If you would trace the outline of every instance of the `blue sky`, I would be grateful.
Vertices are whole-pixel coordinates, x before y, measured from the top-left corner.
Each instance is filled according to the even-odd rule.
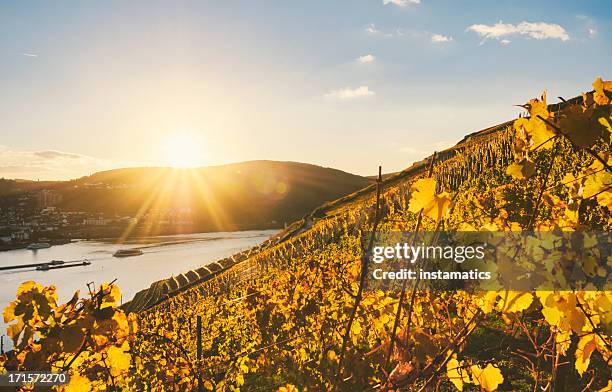
[[[477,1],[395,0],[282,2],[278,1],[23,1],[1,1],[0,7],[0,177],[16,178],[65,179],[113,167],[151,165],[209,165],[256,159],[294,160],[329,166],[360,174],[373,174],[380,163],[387,172],[401,170],[435,150],[452,145],[468,133],[517,116],[517,105],[547,89],[550,97],[572,97],[587,89],[597,75],[609,80],[612,61],[611,34],[612,3],[604,1]]]

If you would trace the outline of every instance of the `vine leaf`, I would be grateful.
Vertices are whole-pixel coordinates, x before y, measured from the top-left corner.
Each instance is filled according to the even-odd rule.
[[[470,369],[472,374],[475,379],[476,383],[481,386],[481,388],[488,392],[495,391],[500,384],[503,383],[504,379],[500,369],[490,363],[483,369],[476,365],[472,365]]]
[[[448,212],[452,200],[450,194],[446,192],[438,194],[435,193],[436,187],[436,180],[432,178],[418,179],[411,188],[412,193],[409,205],[409,211],[417,213],[422,209],[424,215],[437,222],[444,218]]]
[[[588,198],[596,196],[598,203],[605,206],[610,206],[610,200],[612,197],[612,193],[609,189],[612,184],[612,173],[604,169],[604,167],[602,163],[598,161],[594,161],[592,165],[585,170],[585,174],[590,174],[585,179],[584,183],[583,198]],[[608,164],[612,163],[612,156],[607,156],[606,160]]]
[[[592,353],[597,347],[597,338],[598,338],[596,334],[591,334],[580,337],[576,351],[576,358],[575,367],[581,377],[588,367],[590,362],[590,358]]]
[[[513,163],[506,168],[506,173],[516,179],[522,180],[527,179],[531,177],[535,174],[536,168],[535,163],[525,158],[519,162]]]
[[[524,135],[528,136],[529,140],[529,145],[533,147],[540,146],[547,149],[552,147],[552,139],[556,134],[549,124],[541,119],[549,120],[554,116],[547,110],[546,93],[544,92],[540,99],[535,98],[530,100],[528,103],[522,106],[529,111],[530,117],[526,118],[525,117],[517,119],[513,124],[518,140]]]
[[[587,108],[577,105],[570,107],[559,119],[558,124],[563,133],[575,144],[579,147],[586,148],[593,146],[599,137],[601,137],[606,130],[605,126],[599,120],[598,114],[594,107]]]
[[[464,372],[463,368],[464,364],[462,360],[460,363],[457,359],[457,355],[453,354],[452,358],[448,360],[446,367],[447,367],[447,375],[449,379],[458,390],[461,391],[463,390],[464,383],[469,383],[470,381],[469,376]]]
[[[612,380],[608,380],[608,381],[607,385],[597,391],[598,392],[612,392]]]
[[[593,83],[593,88],[595,92],[593,97],[595,102],[600,105],[606,105],[610,103],[610,99],[605,91],[612,92],[612,81],[603,81],[601,77],[598,77]]]
[[[533,296],[530,292],[514,291],[509,291],[505,292],[500,292],[499,294],[501,298],[497,305],[498,310],[504,313],[513,313],[522,311],[530,307],[533,300]]]
[[[73,392],[88,391],[93,390],[92,385],[90,381],[87,377],[82,376],[76,372],[71,375],[69,383],[61,389],[64,392]]]

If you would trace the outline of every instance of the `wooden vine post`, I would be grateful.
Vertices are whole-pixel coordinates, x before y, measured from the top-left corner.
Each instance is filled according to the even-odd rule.
[[[203,391],[204,389],[201,376],[201,369],[200,364],[202,357],[202,319],[201,315],[197,315],[196,322],[197,356],[198,391]]]
[[[352,326],[354,320],[359,306],[363,296],[363,292],[367,284],[368,266],[374,243],[376,233],[381,217],[380,209],[381,205],[381,194],[383,185],[382,178],[382,168],[380,165],[379,168],[377,182],[376,202],[375,217],[372,230],[367,247],[362,254],[361,263],[361,270],[359,286],[354,302],[344,335],[335,376],[335,383],[337,387],[341,377],[343,362]]]
[[[402,307],[405,299],[407,284],[408,279],[404,279],[398,305],[398,309],[396,315],[390,340],[389,350],[388,350],[385,363],[385,369],[388,375],[390,371],[389,367],[391,358],[394,348],[395,341],[398,327],[401,319]],[[423,209],[421,209],[418,214],[413,236],[411,243],[411,247],[415,242],[421,225]],[[437,156],[436,152],[434,152],[430,161],[427,175],[427,179],[431,177],[433,173],[434,164]]]

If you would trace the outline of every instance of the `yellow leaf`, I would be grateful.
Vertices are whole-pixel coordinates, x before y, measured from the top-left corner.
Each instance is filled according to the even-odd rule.
[[[58,337],[62,345],[63,350],[67,353],[76,353],[81,346],[85,337],[85,334],[81,325],[73,322],[73,323],[64,326],[59,333]]]
[[[545,118],[549,118],[550,114],[547,107],[546,96],[546,90],[538,101],[537,98],[532,99],[525,105],[530,114],[531,117],[541,116]]]
[[[103,295],[103,300],[100,308],[104,308],[108,307],[115,306],[117,302],[121,297],[121,293],[118,285],[114,284],[110,285],[106,284],[102,284],[100,287],[100,291],[102,291]]]
[[[477,365],[473,365],[471,368],[471,372],[477,383],[486,391],[495,391],[500,384],[503,383],[504,379],[501,372],[498,368],[494,366],[489,363],[483,370]]]
[[[487,291],[483,298],[482,298],[480,307],[483,311],[485,315],[489,313],[493,310],[495,303],[497,299],[498,293],[497,291]]]
[[[601,77],[598,77],[593,83],[593,89],[595,90],[594,97],[595,102],[600,105],[606,105],[610,103],[610,100],[607,95],[605,91],[612,92],[612,81],[603,81]]]
[[[591,355],[597,347],[597,337],[594,333],[580,337],[576,351],[576,358],[575,367],[579,374],[582,376],[589,366],[590,360]]]
[[[512,291],[503,291],[499,293],[501,298],[497,306],[497,309],[502,312],[507,313],[519,312],[529,308],[533,300],[533,296],[530,292]]]
[[[409,210],[412,212],[417,213],[423,209],[423,215],[439,222],[447,213],[451,203],[451,198],[449,193],[445,192],[438,194],[435,193],[436,187],[436,181],[432,178],[428,178],[426,179],[419,179],[412,185],[411,190],[412,192],[409,204]]]
[[[506,174],[510,175],[514,178],[519,180],[530,178],[535,172],[536,167],[535,164],[527,159],[523,159],[522,161],[513,163],[506,168]]]
[[[110,371],[113,376],[117,376],[129,369],[131,357],[127,351],[129,350],[129,345],[126,340],[121,347],[112,346],[106,351],[108,364],[110,368]]]
[[[362,327],[359,321],[355,320],[353,323],[352,327],[351,329],[353,334],[358,335],[360,335],[362,330]]]
[[[70,377],[70,381],[67,385],[63,387],[62,392],[85,392],[93,390],[92,385],[89,379],[78,374],[78,372],[74,372]]]
[[[278,392],[299,392],[298,388],[291,384],[285,384],[287,385],[278,388],[277,391]]]
[[[4,323],[8,324],[10,322],[14,320],[16,316],[15,315],[14,311],[17,303],[16,301],[13,301],[5,308],[3,313]]]
[[[565,355],[571,344],[571,337],[572,331],[570,330],[568,331],[558,332],[555,337],[556,344],[557,346],[557,350],[561,355]]]
[[[597,195],[597,202],[602,206],[604,206],[611,210],[612,210],[612,192],[608,191],[606,191]]]
[[[327,357],[330,361],[335,362],[337,361],[337,355],[334,350],[329,350],[327,354]]]
[[[242,386],[243,385],[245,381],[244,380],[244,376],[242,374],[238,374],[236,377],[236,382],[238,386]]]
[[[608,132],[612,133],[612,124],[611,117],[605,118],[607,117],[600,117],[598,120],[598,121]]]
[[[605,386],[597,391],[598,392],[612,392],[612,380],[609,380],[606,386]]]
[[[545,319],[549,324],[554,326],[558,326],[561,318],[561,314],[557,308],[555,307],[543,307],[542,312],[543,315]]]
[[[563,114],[559,119],[558,125],[562,132],[579,147],[584,148],[591,147],[599,137],[603,135],[605,128],[603,124],[596,118],[593,108],[584,110],[579,106],[575,105],[565,110]]]
[[[17,297],[21,296],[20,295],[29,291],[35,290],[40,292],[43,290],[43,286],[33,281],[27,281],[22,283],[19,287],[17,291]]]
[[[447,375],[449,379],[458,390],[462,392],[464,383],[469,383],[469,378],[462,367],[463,367],[463,361],[459,362],[456,358],[456,354],[453,354],[452,358],[448,360],[447,365]]]
[[[608,172],[600,161],[596,160],[585,170],[583,175],[588,175],[584,181],[584,188],[582,196],[584,199],[589,198],[596,194],[598,194],[607,188],[612,184],[612,173]],[[603,157],[609,165],[612,164],[612,156]]]
[[[541,146],[543,148],[549,148],[553,145],[549,140],[556,135],[553,129],[542,120],[542,118],[548,120],[552,118],[551,113],[547,110],[546,95],[544,92],[540,100],[536,99],[531,100],[523,106],[526,107],[530,114],[530,118],[519,118],[514,122],[513,127],[514,128],[519,140],[524,140],[523,133],[529,136],[530,144],[532,148]],[[524,146],[528,148],[530,146]]]

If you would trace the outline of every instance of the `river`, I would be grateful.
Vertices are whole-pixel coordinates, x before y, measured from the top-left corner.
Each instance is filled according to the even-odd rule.
[[[17,289],[23,281],[33,280],[44,285],[56,285],[60,304],[69,300],[76,290],[81,290],[81,297],[87,294],[87,283],[93,282],[97,285],[116,279],[122,293],[122,302],[128,302],[139,290],[149,287],[152,282],[200,267],[261,243],[274,234],[276,230],[260,230],[254,231],[205,233],[142,238],[135,242],[120,244],[110,241],[76,241],[72,243],[34,251],[25,249],[0,252],[0,266],[16,265],[46,262],[53,260],[89,260],[91,265],[44,271],[39,271],[34,268],[0,271],[0,310],[4,310],[10,301],[14,300]],[[143,255],[123,258],[116,258],[111,255],[119,249],[139,248],[143,251]],[[5,334],[5,326],[0,317],[0,336]],[[4,349],[9,346],[5,335],[4,342]]]

